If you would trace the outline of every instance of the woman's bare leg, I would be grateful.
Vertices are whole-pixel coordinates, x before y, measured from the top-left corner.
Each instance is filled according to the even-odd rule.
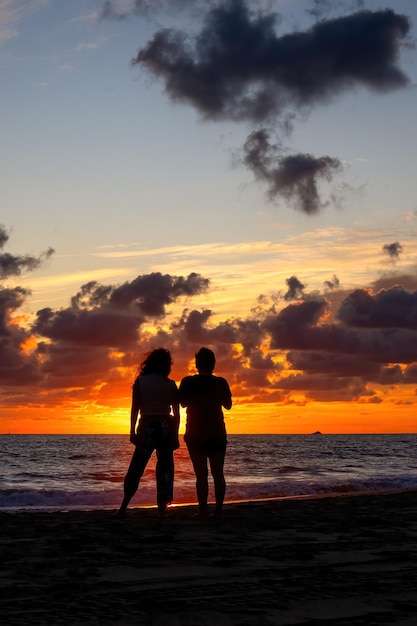
[[[124,497],[118,512],[119,516],[123,517],[130,501],[138,489],[139,483],[148,462],[153,452],[153,448],[144,448],[136,447],[134,452],[126,475],[124,481]]]
[[[157,493],[157,504],[160,517],[165,515],[167,505],[172,502],[173,498],[174,468],[174,462],[173,451],[171,447],[164,446],[156,449],[157,457],[156,471]]]
[[[224,476],[224,472],[225,450],[216,452],[210,454],[209,459],[211,472],[213,477],[215,493],[216,506],[215,510],[217,514],[221,513],[226,490],[226,484]]]

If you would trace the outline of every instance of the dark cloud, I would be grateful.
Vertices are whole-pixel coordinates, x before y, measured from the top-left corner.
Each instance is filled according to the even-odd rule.
[[[324,281],[324,283],[325,287],[331,290],[333,290],[339,288],[340,284],[340,282],[337,276],[335,274],[331,280]]]
[[[404,381],[403,373],[401,368],[398,364],[393,366],[389,366],[383,367],[381,369],[380,375],[378,379],[378,383],[382,385],[393,385],[402,384]]]
[[[7,242],[9,238],[9,236],[4,226],[0,225],[0,249],[2,249]]]
[[[26,303],[31,291],[22,287],[6,288],[0,285],[0,389],[4,386],[4,391],[0,393],[3,400],[7,403],[7,394],[5,390],[9,387],[27,387],[37,383],[42,379],[39,369],[39,364],[36,356],[29,346],[34,343],[30,330],[19,321],[26,316],[19,315],[19,311]],[[9,239],[9,235],[4,226],[0,225],[0,280],[14,276],[19,276],[24,271],[31,271],[37,269],[53,252],[52,248],[38,257],[27,255],[13,255],[2,251]],[[15,391],[10,394],[14,397]]]
[[[284,299],[288,301],[291,300],[295,300],[301,298],[303,294],[303,290],[307,287],[302,283],[299,280],[296,276],[293,276],[286,280],[288,288],[287,292],[284,295]]]
[[[310,399],[320,401],[331,396],[332,400],[347,401],[357,400],[363,395],[366,390],[365,384],[356,378],[351,379],[347,377],[341,378],[317,375],[315,374],[303,374],[299,375],[291,375],[284,378],[276,384],[281,389],[302,392]]]
[[[14,312],[22,306],[30,293],[31,292],[21,287],[17,287],[11,289],[0,286],[0,337],[10,335],[11,331],[10,322],[12,313]]]
[[[195,273],[191,273],[188,277],[176,277],[156,272],[146,275],[142,275],[131,281],[118,286],[104,286],[94,281],[82,286],[80,290],[71,300],[72,307],[77,309],[82,308],[90,309],[99,306],[106,306],[112,309],[120,309],[125,310],[130,308],[143,316],[151,316],[156,317],[165,315],[165,307],[181,297],[190,297],[204,292],[208,289],[210,281]]]
[[[379,327],[362,323],[357,327],[344,322],[353,322],[354,314],[347,315],[349,309],[342,307],[342,314],[338,311],[338,316],[343,323],[334,323],[326,320],[327,308],[327,302],[320,300],[310,300],[301,303],[289,305],[276,315],[268,316],[262,323],[263,329],[271,335],[271,349],[284,350],[325,352],[331,354],[339,354],[352,355],[379,363],[396,363],[411,364],[416,360],[417,348],[417,335],[411,323],[404,324],[405,319],[398,315],[396,327],[386,324]],[[386,319],[390,317],[389,302],[385,300],[386,312]]]
[[[380,364],[374,361],[365,359],[351,354],[336,354],[332,352],[320,351],[291,351],[287,353],[287,360],[293,370],[298,370],[303,371],[308,374],[324,374],[330,377],[344,378],[357,376],[367,378],[374,378],[379,375],[381,368]]]
[[[113,347],[122,347],[137,341],[139,328],[147,318],[160,318],[166,314],[166,306],[183,297],[189,297],[202,293],[207,290],[210,281],[193,272],[187,278],[153,273],[146,275],[142,275],[131,281],[118,286],[104,286],[94,281],[85,284],[71,300],[71,308],[54,311],[48,308],[38,311],[33,330],[36,334],[51,339],[86,345],[99,345]]]
[[[0,380],[1,384],[0,391],[0,396],[7,396],[7,392],[13,396],[15,392],[14,387],[29,389],[28,388],[41,382],[43,378],[36,357],[32,355],[27,355],[20,349],[20,343],[24,337],[22,333],[16,333],[14,336],[5,340],[0,338]],[[25,396],[26,404],[31,403],[26,391]]]
[[[293,391],[302,391],[310,396],[312,392],[324,391],[327,392],[337,390],[351,386],[353,379],[347,377],[339,378],[327,376],[322,376],[315,374],[292,374],[284,378],[277,383],[280,389],[287,389]],[[362,384],[362,390],[365,388]],[[356,385],[358,384],[356,380]]]
[[[404,382],[408,384],[416,384],[417,382],[417,362],[406,367],[405,370],[402,370]]]
[[[197,310],[188,311],[186,310],[178,323],[173,326],[177,333],[179,331],[184,340],[191,343],[205,345],[215,345],[219,347],[223,345],[231,346],[237,340],[238,336],[237,330],[234,322],[227,321],[214,325],[209,323],[213,315],[212,311],[208,310],[199,311]]]
[[[274,371],[281,370],[283,366],[277,365],[273,362],[271,355],[266,355],[258,351],[252,354],[249,363],[251,369],[256,370],[264,370],[268,372],[272,372]]]
[[[319,22],[307,31],[291,33],[279,36],[276,31],[278,17],[275,13],[263,14],[252,14],[244,0],[230,0],[207,13],[202,30],[192,42],[185,33],[171,29],[159,30],[133,60],[133,64],[139,64],[164,81],[166,92],[172,99],[189,103],[207,119],[243,120],[259,123],[278,118],[287,107],[296,108],[314,105],[356,85],[363,85],[372,90],[383,91],[404,86],[409,80],[397,65],[400,43],[411,27],[407,17],[388,9],[383,11],[363,11],[347,16]]]
[[[363,328],[396,328],[417,330],[417,291],[411,293],[400,286],[396,286],[389,289],[384,289],[373,295],[366,290],[362,289],[355,290],[342,302],[337,314],[339,319],[348,326]]]
[[[25,304],[26,299],[30,292],[20,287],[9,289],[0,287],[0,385],[15,385],[20,386],[29,385],[37,382],[40,378],[37,361],[33,355],[27,354],[23,348],[26,342],[31,336],[29,331],[21,326],[13,319],[13,315]]]
[[[275,316],[271,316],[269,320],[275,327],[278,331],[280,327],[287,333],[292,326],[297,334],[302,327],[310,327],[316,325],[325,312],[327,304],[325,300],[310,300],[307,301],[289,305],[283,309]]]
[[[262,343],[265,337],[265,333],[259,320],[255,319],[241,319],[235,321],[236,335],[243,349],[243,357],[253,357],[254,354],[260,352]],[[263,360],[266,354],[262,353],[262,358]]]
[[[106,346],[89,346],[87,350],[85,344],[82,340],[76,343],[71,344],[54,341],[50,344],[41,346],[40,350],[44,355],[45,360],[41,368],[43,379],[43,385],[47,390],[56,389],[75,388],[80,387],[87,390],[98,384],[101,386],[111,378],[114,378],[115,362]]]
[[[383,247],[383,253],[389,257],[392,261],[395,261],[399,259],[400,255],[403,251],[403,247],[401,243],[397,241],[392,243],[386,244]]]
[[[35,257],[28,255],[22,256],[18,256],[7,253],[0,254],[0,279],[7,278],[13,276],[20,276],[23,271],[32,271],[40,267],[46,259],[48,259],[54,252],[54,250],[50,248],[46,252],[41,254],[39,257]]]
[[[36,257],[29,255],[13,255],[9,253],[0,252],[0,280],[13,276],[20,276],[23,271],[32,271],[40,267],[44,261],[48,259],[55,251],[50,247],[47,251]],[[9,235],[3,226],[0,225],[0,249],[1,251],[9,239]]]
[[[280,20],[278,14],[270,11],[250,10],[250,3],[243,0],[229,0],[206,10],[201,31],[193,38],[186,33],[172,28],[159,30],[132,61],[133,65],[140,65],[163,81],[166,92],[171,99],[189,104],[205,119],[245,121],[257,126],[274,122],[276,132],[290,132],[297,113],[306,111],[317,104],[327,101],[344,91],[359,86],[382,92],[405,86],[409,80],[397,64],[401,42],[411,29],[409,19],[388,9],[381,11],[359,11],[350,15],[319,21],[308,30],[279,35],[276,29]],[[259,181],[267,186],[269,200],[283,198],[299,211],[312,215],[329,204],[321,199],[318,185],[320,181],[332,181],[334,175],[342,170],[341,160],[330,156],[316,157],[308,153],[284,154],[279,142],[271,143],[267,131],[259,128],[248,137],[244,147],[243,161]],[[331,2],[317,0],[310,11],[317,17],[330,9]],[[358,1],[348,4],[357,8],[363,5]],[[331,201],[341,201],[331,193]]]
[[[209,332],[206,326],[212,315],[212,311],[208,310],[198,311],[197,309],[190,312],[184,311],[180,320],[171,327],[177,334],[179,333],[184,336],[185,339],[195,344],[200,344],[204,345],[208,343],[211,343],[209,339]]]
[[[272,202],[282,196],[296,209],[307,214],[316,214],[327,205],[320,197],[318,184],[320,180],[331,181],[334,175],[342,170],[341,162],[337,159],[326,156],[317,158],[309,154],[298,154],[288,155],[280,154],[280,147],[269,142],[269,133],[264,129],[258,129],[249,135],[243,147],[243,162],[253,173],[256,179],[267,184],[267,195]]]
[[[383,289],[389,289],[396,286],[401,286],[408,291],[417,291],[417,267],[415,271],[416,272],[407,274],[390,273],[386,273],[371,283],[371,287],[373,292],[377,292]]]
[[[321,19],[328,15],[335,10],[352,11],[362,9],[364,6],[364,0],[337,0],[337,2],[334,0],[312,0],[311,7],[307,9],[307,13],[314,17],[317,20]]]
[[[415,385],[417,382],[417,363],[413,363],[404,367],[398,364],[392,365],[388,365],[381,367],[380,373],[379,377],[374,377],[373,381],[380,385],[386,386],[407,385]]]
[[[48,307],[37,312],[37,319],[32,329],[35,334],[56,341],[62,341],[87,346],[106,346],[116,348],[121,348],[137,341],[139,328],[144,319],[106,310],[64,310],[54,311]]]

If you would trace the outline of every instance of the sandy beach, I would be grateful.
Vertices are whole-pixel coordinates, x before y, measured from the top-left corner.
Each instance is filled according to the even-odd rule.
[[[131,509],[124,520],[114,519],[112,511],[0,513],[1,534],[0,568],[0,619],[2,624],[101,624],[169,626],[257,626],[306,624],[369,625],[379,624],[416,626],[417,620],[417,491],[226,504],[223,516],[202,521],[195,520],[196,506],[172,507],[166,520],[159,521],[155,509]]]

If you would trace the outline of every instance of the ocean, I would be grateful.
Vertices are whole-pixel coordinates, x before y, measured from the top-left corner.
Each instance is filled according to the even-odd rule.
[[[283,497],[417,488],[417,435],[230,435],[225,466],[227,486],[226,501],[236,501]],[[133,449],[126,435],[0,435],[0,511],[29,510],[79,510],[117,508],[121,502],[124,478]],[[185,444],[181,438],[181,446],[175,453],[175,473],[174,504],[196,503],[195,480]],[[143,477],[139,489],[130,506],[155,506],[155,457],[153,456]],[[211,481],[209,500],[215,499]]]

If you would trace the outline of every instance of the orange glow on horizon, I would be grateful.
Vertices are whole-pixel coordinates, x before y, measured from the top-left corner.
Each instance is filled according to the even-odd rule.
[[[342,403],[311,403],[303,405],[253,404],[235,404],[230,411],[225,411],[226,428],[229,434],[308,434],[318,431],[324,434],[334,434],[417,433],[415,406],[404,404],[394,404],[387,402],[380,404]],[[79,403],[79,405],[56,408],[0,409],[0,434],[129,434],[130,404],[113,408]],[[185,424],[185,412],[182,408],[180,431],[183,435]]]
[[[224,411],[228,434],[309,434],[320,430],[323,434],[390,433],[417,433],[417,420],[415,414],[416,391],[413,385],[373,386],[372,396],[361,396],[361,401],[344,401],[336,397],[331,401],[333,391],[316,389],[308,391],[301,389],[283,390],[273,384],[298,373],[285,368],[285,356],[279,353],[273,356],[275,362],[283,365],[283,369],[268,377],[271,388],[266,387],[261,373],[259,386],[256,376],[244,381],[233,371],[233,360],[228,373],[228,362],[219,362],[218,375],[223,375],[230,381],[234,404],[231,411]],[[98,377],[96,381],[92,381],[88,389],[81,386],[62,388],[39,388],[36,397],[32,396],[30,405],[23,389],[18,386],[8,400],[10,405],[0,406],[0,434],[128,434],[130,425],[131,386],[137,371],[137,365],[116,367],[106,381]],[[175,367],[175,378],[178,385],[182,376],[195,373],[194,357],[183,362],[179,361]],[[36,341],[29,337],[21,347],[30,354],[36,346]],[[111,354],[112,360],[121,362],[125,354],[116,351]],[[180,434],[185,431],[185,410],[181,409]]]

